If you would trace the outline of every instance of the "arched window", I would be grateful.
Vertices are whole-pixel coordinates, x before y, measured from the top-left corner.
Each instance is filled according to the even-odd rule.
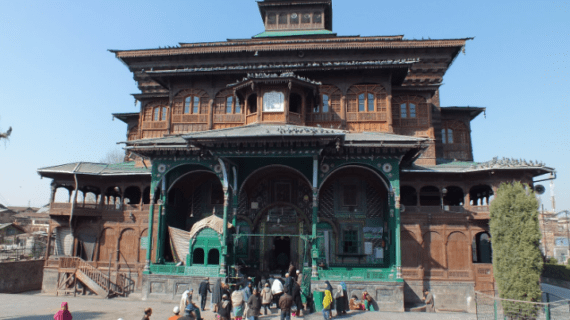
[[[375,99],[373,94],[369,93],[363,93],[358,95],[358,111],[361,112],[373,112],[375,108],[374,107],[374,103]]]
[[[302,23],[311,23],[311,14],[309,13],[304,13],[302,16]]]
[[[473,206],[489,205],[489,204],[493,197],[494,193],[491,187],[487,185],[478,185],[471,188],[469,192],[470,201],[470,205]]]
[[[328,95],[324,94],[322,96],[322,112],[328,112],[330,108],[330,100]]]
[[[313,17],[313,23],[321,23],[322,21],[322,14],[319,12],[314,12]]]
[[[201,248],[195,248],[193,254],[193,259],[192,263],[195,264],[204,264],[205,256],[204,250]]]
[[[313,113],[317,113],[321,112],[324,113],[329,112],[330,109],[331,111],[331,100],[329,95],[327,94],[322,94],[321,97],[321,103],[319,104],[320,103],[315,104],[314,108],[313,109]]]
[[[233,110],[233,97],[231,96],[226,98],[226,112],[227,114],[231,114]]]
[[[247,99],[247,105],[249,114],[252,114],[257,112],[257,94],[251,94]]]
[[[393,124],[395,128],[402,129],[401,134],[409,134],[410,130],[404,128],[424,128],[429,127],[428,114],[429,107],[425,97],[419,96],[403,95],[401,96],[394,96],[391,103],[392,107]]]
[[[217,249],[210,249],[208,253],[208,259],[207,264],[210,265],[219,265],[219,250]]]
[[[473,263],[492,263],[492,249],[490,239],[490,235],[486,232],[482,232],[477,234],[473,240]]]
[[[444,205],[453,206],[462,206],[464,202],[464,194],[463,190],[459,187],[455,186],[449,186],[443,189],[442,188],[443,198],[443,203]]]
[[[159,106],[154,108],[153,117],[153,121],[166,121],[167,115],[167,108],[164,106]]]
[[[292,13],[290,17],[290,24],[299,24],[299,17],[297,13]]]
[[[347,113],[368,112],[377,112],[382,113],[386,112],[385,97],[386,99],[386,90],[380,85],[371,85],[354,85],[348,90],[347,97],[348,98]],[[351,117],[347,115],[349,119]]]
[[[420,189],[420,205],[423,206],[437,206],[441,205],[440,194],[439,190],[437,187],[433,186],[425,186]]]
[[[286,25],[287,23],[288,18],[286,13],[280,13],[279,16],[278,23],[281,25]]]
[[[200,97],[193,95],[189,95],[191,96],[187,96],[184,100],[184,114],[199,114],[200,112]]]

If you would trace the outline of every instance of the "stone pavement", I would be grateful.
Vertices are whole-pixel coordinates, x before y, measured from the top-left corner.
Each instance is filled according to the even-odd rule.
[[[17,294],[0,294],[0,319],[39,320],[51,320],[63,301],[67,301],[74,320],[92,319],[99,320],[116,320],[120,318],[127,320],[138,320],[142,318],[144,308],[151,307],[153,311],[152,320],[165,320],[172,315],[172,310],[176,304],[171,302],[151,301],[141,301],[138,297],[105,299],[87,296],[75,297],[69,296],[65,297],[42,294],[38,292]],[[361,320],[372,320],[376,319],[389,320],[416,320],[421,319],[432,320],[473,320],[477,318],[474,314],[456,313],[436,313],[432,314],[422,313],[411,313],[363,312],[351,311],[348,315],[332,319]],[[274,313],[270,316],[261,316],[259,320],[279,320],[279,315],[276,309],[272,309]],[[305,316],[306,320],[318,320],[323,319],[321,312]],[[214,315],[209,311],[205,311],[202,316],[206,320],[215,320]],[[292,320],[301,319],[292,317]]]

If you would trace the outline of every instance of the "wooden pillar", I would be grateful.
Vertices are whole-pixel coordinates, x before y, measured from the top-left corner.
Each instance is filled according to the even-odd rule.
[[[50,199],[50,204],[55,202],[55,195],[57,190],[57,186],[55,182],[56,181],[52,181],[52,183],[50,185],[51,190]]]
[[[388,132],[392,133],[394,132],[393,125],[393,119],[391,103],[392,98],[392,94],[391,93],[386,95],[386,111],[388,128]]]
[[[165,177],[163,177],[161,181],[161,192],[159,196],[160,200],[158,211],[157,239],[156,254],[155,261],[160,264],[164,262],[164,245],[166,234],[167,234],[166,229],[166,218],[165,214],[166,214],[165,210],[166,198],[166,188]]]
[[[341,96],[340,105],[341,103],[341,115],[340,113],[341,118],[341,122],[342,128],[346,129],[346,125],[347,109],[347,104],[346,93],[343,92]]]
[[[302,125],[306,125],[307,108],[306,97],[306,93],[303,92],[302,97],[302,102],[301,117]]]
[[[263,110],[261,92],[261,90],[258,86],[257,89],[257,121],[259,124],[262,120],[262,114]]]
[[[46,248],[45,258],[46,264],[49,258],[49,253],[51,249],[51,236],[53,232],[53,227],[51,223],[49,225],[48,232],[48,236]]]
[[[208,128],[211,130],[213,127],[213,119],[214,109],[213,111],[214,105],[214,100],[215,99],[211,98],[209,100],[209,104],[208,113],[209,111],[208,118]]]
[[[289,111],[290,113],[289,107],[291,90],[289,89],[288,88],[285,92],[284,103],[284,107],[285,123],[289,123]]]

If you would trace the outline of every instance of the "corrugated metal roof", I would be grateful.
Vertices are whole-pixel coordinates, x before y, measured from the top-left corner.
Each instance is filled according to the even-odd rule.
[[[127,162],[115,164],[93,163],[86,162],[72,163],[49,167],[46,167],[38,169],[38,173],[42,175],[50,173],[76,174],[95,175],[145,175],[150,174],[150,169],[142,167],[135,167],[135,161]]]
[[[266,31],[256,35],[252,38],[257,38],[278,37],[298,36],[317,35],[331,35],[333,36],[337,34],[329,30],[289,30],[285,31]]]
[[[478,162],[456,161],[448,163],[431,166],[427,165],[422,166],[414,165],[408,168],[403,168],[401,172],[423,172],[446,173],[462,173],[495,170],[525,170],[532,169],[544,171],[544,173],[554,172],[555,168],[547,167],[542,163],[530,161],[504,158],[502,159],[495,158],[486,162]]]

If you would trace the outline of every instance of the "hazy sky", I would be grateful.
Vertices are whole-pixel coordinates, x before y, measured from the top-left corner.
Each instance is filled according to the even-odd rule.
[[[0,131],[14,127],[10,141],[0,144],[0,203],[7,205],[25,205],[40,206],[48,203],[50,179],[41,179],[35,170],[42,167],[80,161],[99,162],[107,152],[121,147],[115,143],[126,139],[126,125],[118,120],[112,121],[112,113],[138,111],[130,94],[138,92],[130,71],[106,49],[141,49],[175,45],[179,42],[223,41],[227,39],[248,38],[264,30],[256,2],[252,0],[164,1],[6,1],[0,2]],[[472,137],[475,161],[487,161],[495,156],[539,160],[557,169],[556,191],[557,211],[570,208],[570,171],[567,163],[570,159],[568,124],[570,120],[570,1],[395,1],[333,0],[334,31],[340,35],[404,35],[406,39],[476,38],[467,43],[465,54],[459,55],[445,76],[441,92],[441,106],[479,106],[487,108],[486,119],[482,114],[472,122]],[[550,207],[548,190],[542,198],[546,208]]]

